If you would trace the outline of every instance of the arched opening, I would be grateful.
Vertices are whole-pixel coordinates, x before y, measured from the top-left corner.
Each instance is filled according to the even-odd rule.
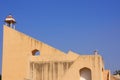
[[[91,70],[88,68],[82,68],[82,70],[81,68],[79,72],[80,76],[80,80],[92,80],[91,77]]]
[[[35,56],[39,56],[40,55],[40,51],[36,49],[32,51],[32,55]]]
[[[104,69],[102,67],[102,73]]]
[[[107,75],[107,80],[109,80],[109,72]]]

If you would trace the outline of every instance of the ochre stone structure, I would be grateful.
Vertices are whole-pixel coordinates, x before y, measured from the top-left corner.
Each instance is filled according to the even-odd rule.
[[[4,25],[3,42],[3,49],[2,68],[2,80],[110,80],[110,74],[109,70],[105,70],[103,60],[101,56],[95,52],[95,54],[91,55],[81,55],[70,51],[67,53],[65,53],[50,46],[33,38],[26,35],[8,26]]]

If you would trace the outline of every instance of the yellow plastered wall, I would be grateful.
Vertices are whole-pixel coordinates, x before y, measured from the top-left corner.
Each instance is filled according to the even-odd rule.
[[[102,70],[101,65],[102,67],[100,60],[101,60],[101,56],[99,55],[83,55],[85,56],[82,55],[78,58],[77,58],[71,67],[67,72],[65,75],[61,80],[80,80],[80,72],[79,74],[80,69],[85,68],[87,68],[91,70],[91,79],[94,80],[102,80],[102,76],[103,76],[102,74]]]
[[[4,26],[3,41],[3,51],[2,68],[2,80],[23,80],[29,77],[29,63],[31,59],[30,58],[31,54],[32,56],[32,50],[36,49],[40,50],[40,55],[43,56],[48,56],[55,57],[55,56],[59,57],[67,55],[65,53],[58,50],[49,46],[48,45],[38,41],[26,35],[11,28],[7,26]]]
[[[73,64],[71,66],[59,80],[80,80],[80,72],[79,74],[80,69],[84,68],[85,67],[90,69],[91,71],[91,76],[92,80],[105,80],[104,73],[104,66],[102,58],[100,55],[79,55],[71,51],[68,52],[68,54],[65,54],[65,53],[39,41],[13,29],[7,26],[4,26],[3,41],[3,49],[2,66],[2,80],[25,80],[30,78],[30,62],[43,61],[63,61],[61,62],[68,61],[73,62]],[[32,51],[36,49],[40,51],[40,56],[35,57],[35,56],[32,55]]]

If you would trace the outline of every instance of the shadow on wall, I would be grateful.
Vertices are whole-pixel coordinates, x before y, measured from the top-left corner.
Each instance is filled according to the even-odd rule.
[[[1,73],[0,75],[0,80],[1,80]]]

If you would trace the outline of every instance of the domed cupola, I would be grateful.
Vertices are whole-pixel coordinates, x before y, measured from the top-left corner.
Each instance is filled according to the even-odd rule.
[[[15,25],[16,21],[15,20],[12,16],[13,15],[8,15],[5,20],[5,24],[6,22],[5,26],[6,24],[7,26],[12,28],[15,29]]]

